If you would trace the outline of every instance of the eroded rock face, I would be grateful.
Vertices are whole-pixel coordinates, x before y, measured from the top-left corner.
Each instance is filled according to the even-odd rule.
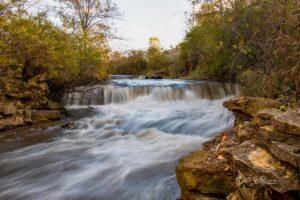
[[[275,116],[276,117],[272,118],[272,125],[273,125],[275,130],[285,133],[290,134],[300,135],[300,114],[299,110],[295,111],[289,111],[283,114]]]
[[[280,106],[280,102],[275,100],[257,97],[242,97],[242,98],[235,100],[224,102],[224,107],[228,108],[231,111],[247,115],[254,117],[259,111],[267,109],[271,109],[276,108]]]
[[[0,81],[0,130],[4,130],[12,128],[19,126],[22,126],[39,122],[55,120],[59,119],[60,117],[59,111],[63,109],[61,105],[48,99],[50,91],[49,87],[47,83],[47,79],[44,75],[40,75],[32,78],[26,81],[22,79],[22,71],[16,69],[17,66],[10,66],[12,67],[7,67],[1,72]],[[49,111],[54,110],[56,111]]]
[[[224,159],[218,160],[211,152],[202,150],[191,154],[181,159],[177,166],[176,171],[177,179],[182,190],[184,194],[194,193],[207,195],[212,194],[225,197],[233,191],[235,181],[235,177],[234,173],[228,165]],[[183,200],[187,200],[190,199],[185,196],[187,195],[183,195]]]
[[[271,153],[278,159],[289,163],[294,166],[298,168],[300,167],[300,136],[294,135],[288,135],[274,130],[272,126],[264,126],[260,128],[260,143],[268,148]]]
[[[296,191],[299,189],[297,175],[296,171],[287,167],[280,162],[270,153],[266,150],[258,146],[254,143],[250,141],[246,141],[238,147],[228,150],[226,155],[232,154],[231,160],[236,169],[246,177],[248,182],[258,185],[263,186],[267,186],[271,188],[280,193],[285,193],[289,191]]]

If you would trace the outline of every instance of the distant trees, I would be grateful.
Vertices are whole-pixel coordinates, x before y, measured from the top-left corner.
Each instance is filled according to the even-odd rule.
[[[116,52],[112,54],[111,59],[112,57],[111,66],[111,73],[116,74],[123,74],[146,75],[159,75],[166,76],[170,73],[168,71],[170,62],[167,56],[165,51],[161,48],[159,38],[155,37],[151,37],[149,40],[149,47],[147,51],[137,50],[132,50],[127,52],[123,54]]]
[[[118,52],[116,52],[112,53],[111,60],[110,74],[122,74],[137,75],[141,75],[146,73],[147,67],[147,60],[146,60],[144,51],[140,50],[132,50],[130,51],[129,51],[124,55]]]
[[[167,58],[163,52],[163,51],[160,45],[160,41],[159,38],[155,37],[151,37],[149,40],[149,47],[147,51],[147,65],[148,63],[147,69],[148,73],[153,73],[157,74],[163,72],[168,66],[168,62]]]

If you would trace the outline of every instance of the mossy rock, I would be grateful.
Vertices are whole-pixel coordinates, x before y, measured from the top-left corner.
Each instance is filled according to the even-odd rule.
[[[176,171],[177,179],[182,190],[183,191],[187,191],[199,193],[204,194],[212,194],[226,197],[233,190],[235,182],[234,172],[229,168],[225,160],[218,160],[212,153],[208,151],[201,150],[186,156],[182,158],[177,166]]]
[[[270,99],[258,97],[241,97],[241,98],[224,102],[224,107],[225,107],[231,111],[236,112],[242,114],[248,115],[254,117],[259,111],[267,109],[271,109],[280,107],[281,103],[278,101]]]

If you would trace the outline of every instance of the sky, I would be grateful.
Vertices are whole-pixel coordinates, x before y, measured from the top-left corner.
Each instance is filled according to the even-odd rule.
[[[186,21],[185,12],[192,10],[187,0],[115,0],[119,8],[122,15],[120,20],[115,21],[114,28],[117,35],[124,39],[122,40],[115,40],[111,42],[111,46],[116,50],[124,51],[130,49],[146,49],[148,46],[148,39],[153,36],[159,37],[163,48],[169,48],[171,45],[176,46],[183,38],[187,28],[185,23]]]
[[[122,38],[122,40],[114,40],[110,42],[110,46],[115,50],[120,51],[125,51],[131,49],[140,49],[144,50],[148,48],[149,38],[154,36],[159,38],[163,48],[168,49],[171,45],[175,46],[184,39],[186,28],[187,30],[185,12],[190,12],[192,8],[188,1],[189,0],[113,0],[118,6],[121,15],[119,20],[113,20],[113,33],[118,37]],[[39,0],[39,5],[34,7],[33,11],[56,5],[55,0]],[[55,16],[49,18],[56,23],[59,21]]]

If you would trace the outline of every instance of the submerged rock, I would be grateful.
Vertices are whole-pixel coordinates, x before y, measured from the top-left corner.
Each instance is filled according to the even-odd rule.
[[[191,192],[196,195],[196,196],[200,194],[213,194],[217,196],[224,197],[231,193],[234,187],[235,178],[234,173],[227,164],[225,160],[218,160],[212,153],[208,151],[201,150],[186,156],[181,159],[176,169],[176,173],[177,179],[181,188],[183,200],[188,200],[187,193],[189,197]]]
[[[267,109],[271,109],[279,107],[281,103],[280,102],[275,100],[257,97],[243,97],[238,99],[224,102],[224,107],[228,108],[231,111],[247,115],[254,117],[259,111]]]

